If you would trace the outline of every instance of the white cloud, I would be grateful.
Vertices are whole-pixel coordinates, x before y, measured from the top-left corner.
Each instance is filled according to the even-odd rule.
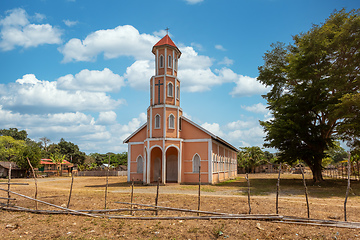
[[[223,51],[227,51],[226,50],[222,45],[215,45],[215,49]]]
[[[134,62],[131,66],[126,69],[126,74],[125,72],[124,76],[127,80],[128,84],[132,87],[139,90],[149,90],[149,82],[151,77],[155,74],[154,69],[154,61],[144,60],[139,60]]]
[[[180,71],[184,69],[203,69],[211,67],[213,61],[210,57],[202,55],[198,55],[198,53],[191,47],[180,47],[180,50],[182,53],[181,57],[179,61],[179,71]]]
[[[269,112],[268,109],[266,109],[267,106],[261,103],[257,103],[259,104],[255,104],[251,106],[242,106],[240,107],[246,110],[251,112],[258,113],[267,114]]]
[[[91,70],[85,69],[74,75],[70,74],[59,78],[57,82],[58,89],[75,90],[82,90],[94,92],[112,92],[119,91],[121,87],[125,86],[124,78],[114,73],[109,69],[105,67],[103,71]]]
[[[258,120],[250,119],[246,121],[240,120],[233,122],[228,123],[222,126],[217,123],[205,123],[201,125],[201,126],[217,136],[222,138],[231,144],[236,147],[245,146],[258,146],[262,147],[263,141],[265,134],[263,128],[259,124]]]
[[[57,82],[52,82],[36,79],[35,75],[27,74],[22,79],[18,79],[15,83],[11,83],[7,85],[3,85],[4,90],[6,93],[0,96],[0,104],[6,109],[30,113],[53,112],[60,112],[69,111],[73,112],[80,111],[104,111],[111,110],[124,103],[124,100],[114,100],[103,92],[91,92],[79,90],[71,92],[70,91],[60,90],[57,87]]]
[[[35,14],[34,19],[40,22],[44,20],[45,18],[46,20],[46,16],[44,14],[36,13]]]
[[[75,38],[68,41],[63,47],[59,48],[59,51],[64,55],[63,62],[80,61],[94,61],[99,54],[103,53],[106,60],[107,59],[115,58],[121,56],[131,56],[138,60],[151,59],[152,55],[151,51],[152,47],[160,38],[147,34],[140,34],[138,30],[128,24],[124,26],[119,26],[114,29],[100,30],[90,34],[83,40]]]
[[[223,137],[225,135],[220,128],[220,125],[217,123],[212,123],[212,124],[206,122],[200,126],[207,130],[216,135],[216,136]]]
[[[192,42],[190,45],[191,45],[191,47],[195,48],[199,51],[204,51],[204,48],[201,44]]]
[[[74,26],[78,24],[78,21],[73,21],[66,19],[68,20],[63,20],[64,24],[69,27],[70,27]]]
[[[117,116],[115,112],[113,111],[108,111],[106,112],[100,112],[99,114],[98,121],[97,119],[96,123],[102,125],[107,125],[114,124],[116,121]]]
[[[184,0],[189,4],[195,4],[205,1],[203,0]]]
[[[267,88],[256,80],[256,78],[252,78],[248,76],[238,75],[238,79],[235,81],[236,85],[230,93],[233,97],[240,97],[249,96],[257,94],[264,94],[268,92],[269,88]]]
[[[233,60],[228,58],[229,57],[224,57],[223,60],[221,60],[218,64],[229,66],[233,64],[235,62]]]
[[[62,32],[58,28],[54,27],[49,24],[31,24],[28,19],[29,18],[25,10],[20,8],[18,8],[8,11],[7,12],[7,16],[3,19],[0,20],[0,24],[1,28],[0,33],[1,38],[0,41],[0,49],[4,51],[8,51],[13,50],[16,46],[25,47],[23,48],[36,47],[45,44],[60,44]],[[40,14],[36,14],[34,18],[41,20],[45,18],[45,16]]]

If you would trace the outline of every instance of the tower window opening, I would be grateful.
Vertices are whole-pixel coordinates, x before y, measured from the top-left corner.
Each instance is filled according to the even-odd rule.
[[[169,97],[173,97],[173,84],[170,82],[168,85],[168,95]]]
[[[164,57],[162,54],[159,58],[159,67],[162,68],[164,67]]]
[[[173,114],[170,114],[169,119],[169,129],[174,129],[175,127],[175,118]]]
[[[155,117],[155,129],[160,129],[160,115],[157,114]]]
[[[172,66],[172,57],[170,54],[168,57],[168,67],[171,68]]]

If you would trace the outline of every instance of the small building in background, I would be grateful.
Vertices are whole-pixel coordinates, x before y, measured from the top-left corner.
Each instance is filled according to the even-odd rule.
[[[38,170],[40,174],[42,173],[46,173],[47,176],[57,175],[57,164],[53,163],[51,159],[41,159],[40,163],[41,165]],[[67,174],[71,172],[72,168],[74,165],[66,160],[63,160],[63,162],[61,165],[61,173],[59,174]]]
[[[6,161],[4,162],[0,162],[0,178],[7,178],[9,174],[10,163],[11,165],[11,178],[22,178],[26,177],[26,169],[23,169],[19,167],[18,166],[15,162],[10,162]]]

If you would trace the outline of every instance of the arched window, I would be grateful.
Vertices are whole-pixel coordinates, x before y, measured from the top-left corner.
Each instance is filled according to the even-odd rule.
[[[180,90],[178,85],[176,88],[176,98],[179,99],[180,97]]]
[[[177,72],[178,66],[178,60],[179,59],[175,58],[175,66],[174,67]]]
[[[164,67],[164,57],[162,54],[159,58],[159,67],[162,68]]]
[[[171,68],[172,66],[172,58],[170,54],[168,57],[168,67]]]
[[[155,117],[155,129],[159,129],[160,127],[160,116],[158,113]]]
[[[175,127],[175,118],[173,114],[170,114],[169,119],[169,129],[174,129]]]
[[[195,154],[193,158],[193,173],[199,173],[200,161],[200,156],[197,154]]]
[[[168,95],[169,97],[173,97],[173,84],[170,82],[168,85]]]
[[[137,173],[143,173],[143,160],[142,156],[138,156],[137,161]]]

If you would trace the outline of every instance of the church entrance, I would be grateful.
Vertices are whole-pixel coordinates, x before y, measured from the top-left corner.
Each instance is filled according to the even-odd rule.
[[[151,161],[150,168],[151,166],[150,175],[150,181],[153,182],[157,182],[159,177],[161,178],[162,168],[162,151],[160,148],[156,147],[151,151]]]
[[[174,147],[170,147],[166,152],[166,182],[169,183],[174,183],[178,182],[178,150]]]

